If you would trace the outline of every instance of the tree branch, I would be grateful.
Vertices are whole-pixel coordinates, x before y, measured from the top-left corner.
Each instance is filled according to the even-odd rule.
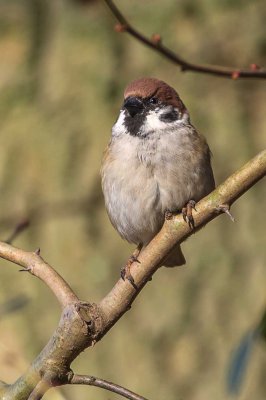
[[[128,281],[120,279],[113,288],[98,305],[79,301],[77,297],[62,278],[46,263],[35,253],[26,252],[4,243],[0,243],[0,257],[30,269],[30,272],[42,279],[57,296],[64,309],[58,326],[48,343],[31,365],[24,375],[19,378],[14,384],[7,386],[6,390],[1,387],[5,400],[27,400],[31,393],[38,395],[33,391],[36,386],[43,388],[43,381],[47,384],[46,388],[66,384],[73,383],[73,373],[70,368],[72,361],[85,349],[100,340],[111,328],[116,322],[130,307],[133,301],[161,264],[163,260],[176,244],[182,242],[196,231],[220,214],[252,186],[266,175],[266,149],[256,156],[238,171],[232,175],[216,189],[197,204],[197,210],[194,214],[195,229],[191,230],[180,214],[166,221],[162,229],[159,233],[144,250],[139,257],[142,266],[137,263],[132,265],[131,271],[138,289],[136,291]],[[58,289],[60,294],[56,293]]]
[[[67,305],[78,301],[78,298],[69,286],[64,280],[49,264],[44,261],[40,255],[40,250],[38,249],[34,252],[28,252],[12,246],[7,243],[0,242],[0,257],[19,265],[25,269],[21,271],[26,271],[37,277],[46,283],[46,285],[50,288],[57,298],[62,307],[66,307]]]
[[[49,388],[50,386],[44,381],[40,381],[35,387],[31,393],[28,398],[28,400],[38,400],[42,399],[42,398],[45,393]]]
[[[132,400],[147,400],[147,399],[121,386],[113,383],[93,376],[85,375],[77,375],[75,374],[71,380],[70,384],[78,384],[89,385],[99,387],[112,392],[120,395],[125,398]]]
[[[100,303],[101,308],[107,316],[111,327],[123,314],[131,305],[137,294],[148,281],[167,255],[177,243],[181,243],[207,223],[223,212],[223,208],[219,208],[220,205],[231,205],[252,186],[266,174],[266,149],[255,157],[239,170],[232,175],[223,183],[196,205],[197,212],[193,214],[195,225],[195,229],[191,230],[187,223],[183,221],[183,216],[179,214],[169,221],[166,221],[162,229],[142,252],[138,258],[141,264],[141,269],[138,263],[134,263],[131,268],[131,273],[138,288],[136,292],[131,284],[119,280],[112,290]]]
[[[126,32],[137,40],[163,56],[175,64],[180,66],[181,72],[190,71],[222,77],[234,79],[243,78],[253,78],[266,79],[266,70],[259,67],[255,64],[251,64],[250,69],[230,68],[219,66],[215,66],[191,63],[192,62],[187,61],[162,44],[160,34],[154,34],[151,39],[150,39],[142,34],[131,25],[113,2],[112,0],[104,0],[104,1],[115,17],[118,20],[119,24],[114,27],[117,32]]]

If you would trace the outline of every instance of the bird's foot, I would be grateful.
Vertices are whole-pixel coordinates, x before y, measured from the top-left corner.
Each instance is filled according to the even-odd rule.
[[[165,220],[171,220],[173,217],[175,213],[174,212],[167,209],[164,214]]]
[[[133,287],[137,290],[137,286],[136,285],[133,277],[130,270],[131,266],[134,262],[140,263],[139,259],[138,261],[138,256],[141,250],[142,246],[143,245],[139,245],[137,248],[128,260],[125,266],[121,268],[121,272],[120,273],[121,277],[124,281],[127,280],[130,282]]]
[[[121,277],[124,281],[127,280],[130,282],[133,287],[137,290],[137,286],[136,285],[133,277],[131,274],[130,268],[133,263],[136,262],[140,263],[136,256],[132,255],[127,262],[125,266],[121,268],[121,274],[120,272]]]
[[[197,211],[195,205],[196,207],[196,202],[193,200],[189,200],[189,201],[182,209],[182,213],[184,221],[188,223],[189,227],[192,229],[194,229],[194,219],[192,213],[192,209],[196,211]]]

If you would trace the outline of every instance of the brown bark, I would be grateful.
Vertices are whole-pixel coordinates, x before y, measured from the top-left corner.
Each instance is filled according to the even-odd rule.
[[[174,216],[171,220],[167,220],[159,233],[141,254],[139,258],[140,264],[136,263],[132,265],[131,272],[137,286],[137,290],[127,281],[120,279],[108,294],[97,304],[81,302],[68,285],[40,256],[38,251],[31,253],[14,247],[8,244],[0,242],[0,257],[20,265],[28,271],[45,282],[57,297],[63,309],[60,321],[53,335],[43,350],[37,357],[26,372],[14,384],[6,386],[0,382],[0,397],[5,400],[21,400],[41,398],[44,393],[52,386],[71,384],[74,375],[70,367],[72,362],[83,350],[99,341],[130,307],[136,297],[150,279],[164,258],[178,242],[181,243],[196,231],[223,212],[243,194],[266,174],[266,150],[264,150],[231,176],[215,190],[196,205],[197,212],[193,212],[195,227],[192,231],[181,215]]]

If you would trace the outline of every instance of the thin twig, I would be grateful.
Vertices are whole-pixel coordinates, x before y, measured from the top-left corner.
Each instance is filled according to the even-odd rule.
[[[70,383],[73,384],[80,384],[94,386],[110,391],[130,400],[147,400],[147,399],[119,385],[113,383],[93,376],[85,375],[77,375],[75,374],[72,378]]]
[[[161,37],[159,34],[154,34],[151,39],[150,39],[142,34],[131,25],[113,2],[112,0],[103,0],[107,5],[115,17],[119,21],[119,25],[116,25],[115,30],[118,32],[126,32],[137,40],[160,54],[180,67],[182,72],[189,71],[193,71],[199,73],[208,74],[223,77],[234,79],[245,78],[253,78],[266,79],[266,70],[259,67],[255,64],[251,64],[250,69],[228,68],[228,67],[197,64],[187,61],[162,44]]]
[[[34,252],[28,252],[12,246],[6,243],[0,242],[0,257],[19,265],[22,266],[24,271],[28,271],[33,275],[37,277],[46,283],[46,285],[50,288],[57,298],[62,307],[64,307],[74,302],[78,302],[80,300],[78,298],[70,287],[66,282],[49,264],[44,261],[40,255],[40,250],[38,249]]]

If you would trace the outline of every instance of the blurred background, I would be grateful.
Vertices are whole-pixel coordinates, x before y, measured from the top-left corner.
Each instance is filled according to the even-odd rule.
[[[144,76],[152,76],[166,81],[176,88],[191,114],[192,123],[206,136],[213,153],[213,167],[218,184],[262,149],[266,143],[265,82],[260,80],[230,80],[192,73],[181,73],[178,68],[125,34],[117,34],[113,28],[116,22],[103,1],[45,0],[0,0],[0,189],[0,233],[2,241],[7,239],[18,223],[29,217],[31,226],[15,240],[14,245],[30,251],[40,247],[42,256],[63,276],[82,299],[97,302],[109,291],[119,277],[120,269],[134,248],[122,240],[112,227],[105,212],[99,174],[102,155],[121,104],[124,86],[133,79]],[[182,245],[188,265],[177,269],[160,269],[135,302],[130,312],[123,317],[100,343],[80,356],[73,364],[74,372],[94,375],[116,382],[150,399],[216,399],[227,399],[225,380],[231,353],[245,332],[257,324],[266,307],[265,236],[265,182],[260,182],[241,198],[231,209],[237,223],[232,223],[227,216],[221,216]],[[190,61],[247,68],[251,63],[266,65],[265,2],[242,0],[163,0],[144,1],[118,0],[117,4],[133,24],[146,34],[160,33],[165,44]],[[20,376],[47,342],[59,319],[61,309],[52,294],[44,284],[28,274],[18,272],[19,267],[0,260],[0,379],[10,383]],[[266,346],[257,343],[238,399],[265,399]],[[67,387],[48,391],[46,399],[118,399],[115,395],[90,387]]]

